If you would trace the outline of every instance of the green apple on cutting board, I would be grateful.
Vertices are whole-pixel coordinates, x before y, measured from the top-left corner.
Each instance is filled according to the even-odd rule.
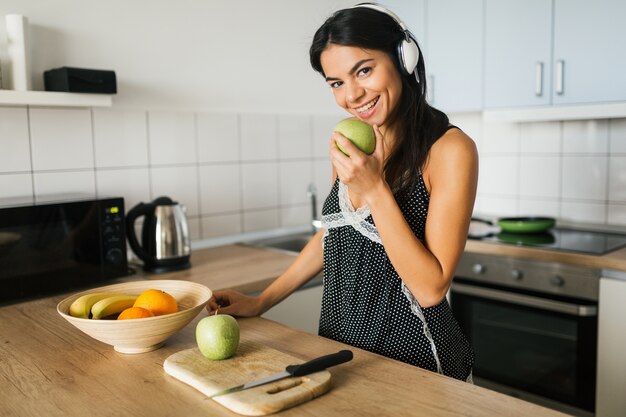
[[[229,358],[235,354],[239,345],[240,335],[240,328],[235,318],[229,315],[217,314],[207,316],[199,321],[196,327],[196,339],[198,347],[203,356],[212,360],[220,360]]]
[[[335,126],[334,130],[347,138],[360,150],[368,155],[374,152],[376,144],[376,138],[373,128],[368,124],[356,118],[349,118],[341,121]],[[342,152],[348,156],[350,156],[348,152],[337,142],[337,146]]]

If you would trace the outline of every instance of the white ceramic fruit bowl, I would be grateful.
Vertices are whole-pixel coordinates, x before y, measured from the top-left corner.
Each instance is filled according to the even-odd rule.
[[[116,351],[123,353],[143,353],[160,348],[168,338],[178,332],[197,316],[212,296],[212,291],[204,285],[188,281],[174,280],[145,280],[105,286],[84,291],[65,298],[57,306],[58,313],[71,324],[93,338],[113,346]],[[138,295],[146,289],[160,289],[170,294],[176,298],[179,308],[177,313],[145,318],[122,320],[96,320],[69,316],[69,308],[72,302],[82,295],[99,292],[120,293],[132,295]]]

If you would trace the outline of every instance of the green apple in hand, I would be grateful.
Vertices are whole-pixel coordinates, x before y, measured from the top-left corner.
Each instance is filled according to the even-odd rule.
[[[373,153],[376,145],[376,137],[373,128],[368,124],[356,118],[350,118],[341,121],[335,126],[334,131],[338,132],[353,142],[358,149],[367,154]],[[337,146],[345,155],[350,156],[348,152],[337,142]]]
[[[224,314],[214,314],[206,317],[200,320],[196,327],[196,339],[199,350],[203,355],[209,359],[216,360],[226,359],[234,355],[239,345],[240,333],[239,325],[234,317]]]

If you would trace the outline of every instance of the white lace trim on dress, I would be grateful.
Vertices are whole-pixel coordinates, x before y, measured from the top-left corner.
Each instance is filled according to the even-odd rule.
[[[322,216],[322,225],[325,229],[323,242],[328,235],[331,228],[336,228],[346,226],[351,226],[362,235],[374,242],[380,244],[382,243],[378,232],[375,226],[366,220],[371,214],[370,208],[366,205],[355,210],[349,199],[347,186],[340,181],[338,182],[338,197],[340,212]]]
[[[443,372],[435,343],[424,316],[422,310],[417,301],[403,281],[401,284],[403,294],[404,294],[410,303],[410,308],[413,313],[422,321],[423,325],[423,332],[425,336],[430,343],[431,350],[433,354],[437,367],[437,371],[439,374],[443,374]]]

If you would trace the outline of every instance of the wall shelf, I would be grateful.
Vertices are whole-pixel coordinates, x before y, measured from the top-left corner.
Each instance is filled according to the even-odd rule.
[[[107,94],[68,93],[64,92],[36,91],[24,91],[0,90],[0,106],[34,106],[57,107],[110,107],[112,104],[112,96]]]

